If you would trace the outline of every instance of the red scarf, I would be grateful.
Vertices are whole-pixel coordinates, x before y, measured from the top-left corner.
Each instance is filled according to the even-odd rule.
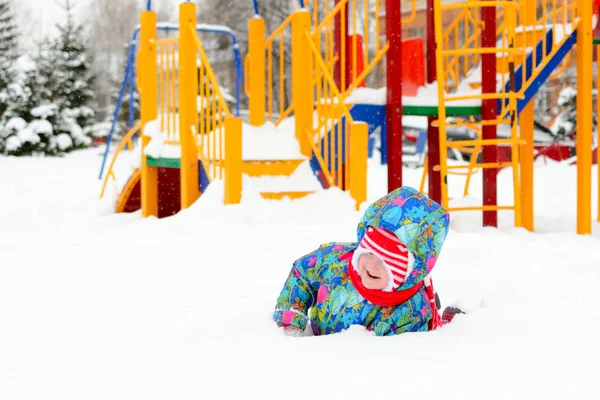
[[[375,290],[366,288],[362,283],[360,276],[351,263],[353,253],[348,253],[341,257],[341,261],[347,261],[348,267],[348,272],[351,279],[352,283],[362,297],[371,303],[380,306],[395,306],[404,303],[416,294],[425,285],[428,299],[432,308],[432,318],[429,322],[429,330],[434,330],[442,325],[441,319],[435,301],[435,292],[431,283],[427,284],[423,281],[411,288],[403,290],[398,290],[391,292],[385,292],[381,290]]]
[[[413,287],[405,290],[398,290],[391,292],[385,292],[381,290],[375,290],[366,288],[362,283],[360,276],[351,264],[352,253],[349,253],[341,257],[341,259],[348,262],[348,269],[349,275],[354,286],[361,295],[364,298],[371,303],[380,306],[395,306],[405,302],[416,294],[423,287],[423,282],[420,282]]]

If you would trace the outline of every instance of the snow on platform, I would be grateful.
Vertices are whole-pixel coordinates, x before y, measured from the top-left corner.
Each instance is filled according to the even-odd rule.
[[[243,124],[243,160],[276,160],[303,159],[307,158],[300,152],[300,147],[298,141],[295,136],[294,122],[294,118],[288,118],[277,127],[273,124],[269,122],[260,127],[254,127],[248,124]]]
[[[260,192],[311,192],[323,190],[310,166],[310,162],[307,160],[300,165],[292,175],[288,176],[274,176],[252,177],[247,178],[252,188]]]
[[[294,133],[294,121],[292,117],[284,121],[277,127],[269,122],[258,128],[244,123],[242,129],[242,139],[243,145],[242,154],[243,160],[278,160],[301,159],[307,158],[300,151],[300,147]],[[158,122],[152,121],[146,129],[146,134],[152,138],[145,150],[145,154],[154,158],[181,158],[181,149],[179,145],[165,143],[167,136],[164,132],[160,132]],[[218,154],[224,137],[211,133],[204,138],[205,152]],[[179,137],[177,132],[174,137]]]
[[[346,104],[359,104],[386,105],[387,88],[378,88],[380,89],[362,88],[358,88],[353,91],[346,100]],[[412,106],[439,106],[437,82],[420,88],[416,96],[402,96],[403,105]],[[475,99],[471,100],[462,100],[449,102],[446,106],[481,106],[481,100]],[[448,97],[457,96],[472,95],[481,94],[481,90],[463,88],[460,93],[449,94]]]

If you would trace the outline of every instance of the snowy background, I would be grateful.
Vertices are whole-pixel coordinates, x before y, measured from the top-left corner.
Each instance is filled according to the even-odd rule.
[[[54,26],[64,20],[64,11],[61,5],[65,0],[20,0],[15,3],[17,15],[22,24],[26,25],[25,29],[29,33],[25,39],[23,46],[27,48],[33,48],[36,41],[42,40],[45,36],[54,34]],[[98,0],[69,0],[74,8],[76,17],[89,20],[91,18],[90,13]],[[181,2],[181,0],[152,0],[154,8],[176,8]],[[136,0],[139,10],[145,9],[148,0]]]
[[[433,276],[444,307],[455,304],[467,311],[450,325],[433,332],[379,338],[359,327],[327,337],[286,338],[270,318],[273,307],[294,260],[328,241],[355,241],[357,224],[367,204],[357,213],[348,194],[337,190],[320,191],[301,200],[265,201],[258,193],[277,180],[245,180],[242,204],[223,207],[223,185],[217,180],[193,207],[165,220],[143,219],[139,213],[115,215],[112,186],[105,200],[99,200],[100,182],[96,180],[103,148],[76,150],[93,142],[72,125],[59,127],[38,113],[54,105],[36,98],[42,74],[17,62],[14,76],[0,74],[3,87],[15,82],[37,91],[13,90],[23,106],[0,95],[12,113],[1,121],[0,139],[32,145],[22,155],[56,149],[58,157],[0,156],[0,399],[18,400],[89,399],[332,399],[397,398],[474,399],[599,399],[600,347],[600,224],[595,223],[592,236],[576,236],[576,167],[540,159],[536,162],[535,203],[536,233],[514,228],[512,212],[500,212],[500,229],[482,228],[480,213],[453,213],[450,233]],[[75,25],[85,27],[86,35],[71,35],[91,48],[74,58],[96,75],[98,104],[93,104],[97,122],[106,123],[114,102],[112,95],[122,76],[125,45],[147,0],[71,0]],[[21,59],[35,55],[38,41],[58,34],[55,24],[66,22],[65,11],[53,0],[28,0],[16,3]],[[219,22],[243,33],[252,12],[250,0],[235,8],[220,0],[206,0],[201,22]],[[244,127],[245,154],[248,158],[283,139],[274,128],[251,129]],[[368,199],[370,203],[387,193],[387,172],[376,153],[369,166]],[[470,196],[462,199],[463,178],[451,175],[449,185],[454,205],[481,204],[481,175],[476,175],[471,185]],[[557,109],[562,115],[552,127],[566,126],[564,135],[572,134],[574,96],[569,96]],[[512,204],[512,171],[503,169],[499,176],[499,203]],[[166,10],[159,20],[166,21],[180,0],[153,0],[154,6]],[[419,187],[422,169],[405,168],[405,185]],[[593,217],[597,220],[598,170],[593,167]],[[53,133],[57,142],[40,150],[32,147]],[[284,6],[269,24],[275,27],[289,13]],[[298,179],[316,184],[310,170],[299,170]],[[65,69],[41,65],[38,70],[52,76]],[[127,179],[131,169],[124,158],[118,179]],[[69,107],[62,107],[63,116],[74,118]],[[542,114],[556,105],[545,103]]]
[[[241,205],[222,207],[222,185],[217,181],[191,209],[165,220],[143,219],[139,213],[114,215],[112,200],[98,201],[99,183],[95,178],[100,160],[101,149],[77,151],[62,158],[0,157],[0,181],[2,185],[0,225],[0,399],[224,399],[235,398],[294,399],[434,398],[453,399],[599,399],[600,393],[596,380],[600,371],[600,225],[595,224],[593,236],[575,236],[576,167],[539,162],[536,169],[536,234],[512,228],[512,213],[501,214],[501,229],[480,228],[480,213],[453,213],[452,228],[433,277],[443,305],[458,304],[469,312],[438,331],[380,338],[359,327],[328,337],[285,338],[269,317],[293,261],[326,241],[353,240],[360,214],[347,194],[331,189],[297,201],[264,201],[252,187],[246,187]],[[386,168],[372,163],[369,169],[369,202],[386,193]],[[501,202],[511,202],[511,173],[507,169],[499,175]],[[405,169],[405,184],[418,187],[421,170]],[[476,176],[471,191],[474,202],[481,191],[480,178]],[[461,193],[461,179],[453,176],[449,188]],[[594,166],[594,195],[598,177]]]

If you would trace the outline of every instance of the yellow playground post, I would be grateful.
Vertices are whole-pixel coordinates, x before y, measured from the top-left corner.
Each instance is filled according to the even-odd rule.
[[[248,51],[249,55],[247,59],[248,61],[246,68],[249,69],[248,76],[249,96],[249,121],[252,126],[262,126],[265,122],[265,107],[266,103],[265,94],[265,21],[261,17],[256,17],[249,20],[248,29],[248,43],[249,47]],[[257,55],[252,59],[251,54]]]
[[[225,119],[225,163],[224,194],[224,204],[236,204],[240,203],[242,191],[242,122],[241,118],[230,117]]]
[[[524,142],[520,147],[520,156],[521,204],[522,226],[529,231],[534,231],[534,125],[535,103],[532,98],[521,112],[519,116],[520,132],[520,137]],[[537,8],[535,3],[524,1],[521,3],[522,9],[520,10],[523,20],[523,27],[527,32],[531,32],[531,35],[523,34],[524,40],[532,43],[525,43],[531,46],[536,46],[538,31],[536,17]],[[544,32],[540,32],[540,39]]]
[[[313,86],[313,55],[309,45],[307,36],[309,34],[311,25],[311,15],[308,11],[302,10],[294,11],[292,22],[292,94],[295,111],[295,133],[300,145],[300,150],[303,155],[307,156],[311,156],[311,147],[305,138],[307,132],[312,132],[313,128],[314,91]]]
[[[145,135],[146,126],[148,122],[156,120],[158,116],[158,75],[156,43],[156,13],[152,11],[146,11],[141,13],[140,52],[141,65],[145,66],[140,71],[141,78],[140,93],[142,134],[141,195],[141,202],[142,214],[144,217],[153,216],[158,216],[158,169],[155,167],[148,166],[147,159],[144,155],[144,151],[150,140],[149,136]]]
[[[350,158],[352,161],[350,164],[350,192],[352,197],[356,202],[356,209],[358,210],[363,202],[367,200],[367,182],[368,138],[368,124],[359,122],[355,122],[350,125]]]
[[[180,88],[190,88],[186,90],[179,90],[179,112],[180,126],[179,126],[181,153],[180,171],[181,209],[185,209],[191,206],[200,195],[198,180],[198,157],[196,125],[198,120],[198,90],[193,88],[198,88],[197,60],[194,39],[196,32],[196,3],[182,3],[180,7],[180,30],[179,53],[179,80]]]
[[[591,200],[592,136],[592,94],[593,84],[592,67],[593,63],[592,54],[593,49],[592,26],[592,0],[579,0],[577,8],[580,20],[577,35],[577,123],[577,139],[576,143],[577,163],[577,186],[578,190],[577,199],[577,234],[590,234],[592,229]]]

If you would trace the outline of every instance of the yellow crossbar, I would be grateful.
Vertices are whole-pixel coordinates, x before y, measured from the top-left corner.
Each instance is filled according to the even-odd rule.
[[[490,211],[511,210],[515,210],[515,206],[473,206],[471,207],[450,207],[449,206],[448,211]]]
[[[493,7],[497,7],[514,8],[520,7],[520,2],[504,1],[478,1],[480,2],[471,1],[469,2],[464,2],[452,4],[441,5],[439,8],[440,11],[450,10],[457,9],[462,9],[466,7],[471,8]]]
[[[525,144],[525,140],[513,139],[472,139],[474,140],[447,141],[447,147],[477,146],[496,145],[516,145]]]
[[[512,162],[498,162],[494,163],[480,163],[472,165],[468,164],[462,165],[454,165],[446,166],[446,170],[469,169],[475,168],[490,169],[497,169],[514,166]],[[440,166],[435,166],[433,170],[437,171],[441,170]]]
[[[484,54],[510,53],[512,54],[521,55],[526,54],[524,50],[517,48],[462,48],[464,49],[446,50],[438,50],[439,54],[443,56],[463,55]]]
[[[480,94],[472,95],[456,96],[444,97],[444,100],[448,102],[453,101],[476,100],[497,99],[524,99],[524,94],[519,93],[515,92],[510,92],[508,93],[498,93]]]

